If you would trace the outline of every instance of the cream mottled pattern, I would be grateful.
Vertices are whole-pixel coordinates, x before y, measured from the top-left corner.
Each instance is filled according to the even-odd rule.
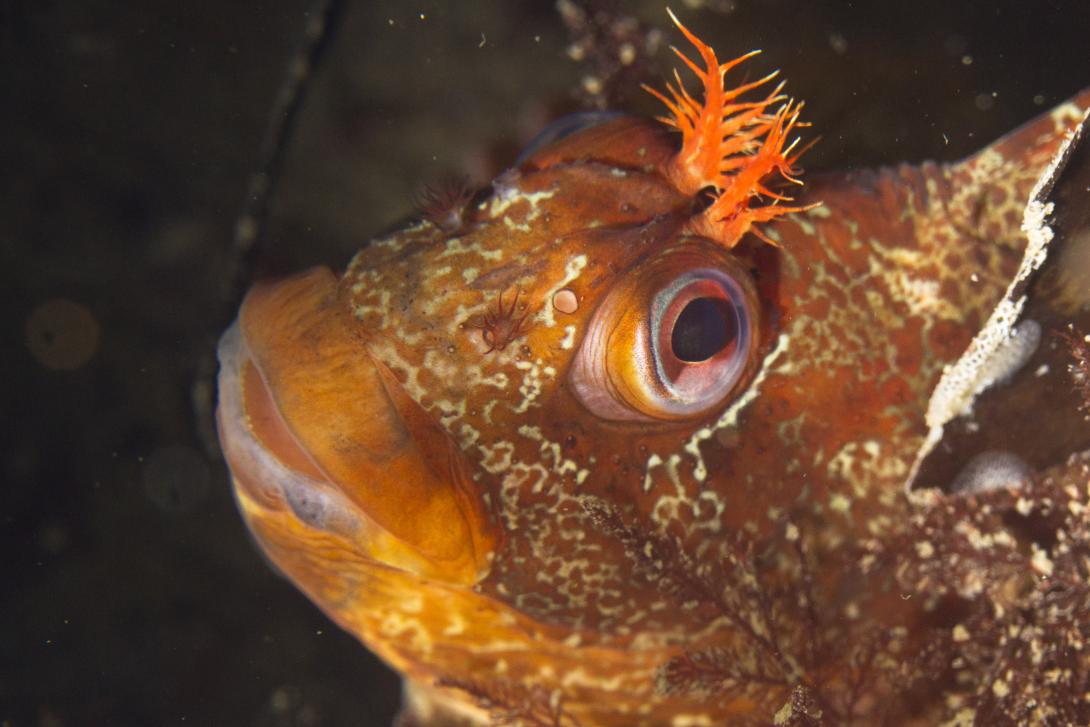
[[[1017,267],[1026,241],[1019,227],[1029,191],[1078,111],[1072,104],[960,164],[908,166],[807,180],[800,211],[764,229],[777,248],[750,237],[720,242],[752,282],[760,309],[753,312],[756,345],[738,386],[706,414],[654,420],[601,418],[573,389],[573,360],[594,350],[588,338],[605,295],[639,279],[671,247],[696,246],[698,197],[680,192],[668,171],[676,146],[654,123],[624,118],[565,141],[537,153],[477,197],[458,231],[421,222],[364,246],[337,285],[337,302],[349,312],[362,351],[391,374],[397,386],[449,437],[497,537],[481,578],[466,586],[373,562],[338,535],[298,526],[290,509],[276,509],[239,489],[241,506],[274,560],[340,623],[408,676],[410,714],[441,713],[468,725],[505,700],[532,705],[554,719],[522,724],[709,725],[766,722],[792,712],[793,689],[805,687],[827,713],[860,724],[897,690],[896,663],[875,663],[873,681],[850,688],[857,653],[842,644],[865,644],[882,634],[889,654],[913,647],[920,604],[896,597],[894,568],[872,554],[902,533],[912,509],[901,488],[924,434],[928,395],[995,306]],[[523,324],[499,347],[486,340],[487,317],[507,303]],[[565,313],[552,302],[566,288],[578,303]],[[720,692],[699,679],[718,672]],[[376,481],[374,487],[395,489],[403,483]]]

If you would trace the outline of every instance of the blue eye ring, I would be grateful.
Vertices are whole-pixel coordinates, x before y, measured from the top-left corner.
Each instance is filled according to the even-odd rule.
[[[662,406],[672,414],[682,416],[698,412],[707,406],[707,401],[722,399],[734,388],[746,368],[753,335],[749,306],[745,292],[734,278],[722,270],[707,267],[692,270],[680,275],[655,295],[651,303],[648,338],[651,348],[651,357],[659,383],[669,394]],[[675,328],[679,323],[687,307],[695,302],[714,300],[721,304],[722,322],[729,330],[722,345],[701,360],[684,360],[674,349]]]
[[[532,156],[542,149],[562,139],[589,128],[603,124],[625,115],[615,111],[592,111],[590,112],[578,112],[566,115],[552,122],[536,135],[520,153],[515,162],[515,166],[519,166]]]

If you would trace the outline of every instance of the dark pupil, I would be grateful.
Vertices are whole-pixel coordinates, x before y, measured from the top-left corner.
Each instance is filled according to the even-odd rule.
[[[671,337],[671,343],[674,356],[681,361],[693,363],[707,360],[725,348],[736,337],[736,322],[729,302],[719,298],[702,297],[694,299],[687,304],[675,322]]]

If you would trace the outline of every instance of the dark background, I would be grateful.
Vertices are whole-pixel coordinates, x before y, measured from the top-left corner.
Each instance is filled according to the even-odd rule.
[[[211,425],[215,339],[232,316],[233,229],[277,89],[307,20],[308,3],[0,1],[0,289],[4,338],[0,452],[0,725],[387,725],[398,703],[398,680],[350,637],[341,633],[262,560],[236,514]],[[290,269],[319,261],[340,267],[370,236],[411,214],[414,190],[452,170],[485,181],[550,117],[575,108],[574,93],[587,69],[564,54],[570,37],[551,2],[400,2],[350,3],[294,133],[258,262],[262,269]],[[821,141],[805,160],[811,170],[961,157],[1090,83],[1090,2],[850,2],[838,0],[735,0],[697,11],[677,0],[675,10],[724,57],[763,47],[754,69],[782,68]],[[663,2],[598,4],[666,29]],[[642,113],[658,112],[643,95],[628,95],[623,106]],[[664,65],[647,79],[659,84]]]

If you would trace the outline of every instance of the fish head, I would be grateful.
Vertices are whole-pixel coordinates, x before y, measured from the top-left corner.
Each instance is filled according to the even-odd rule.
[[[651,722],[684,712],[720,719],[782,701],[798,681],[844,666],[834,642],[904,614],[883,577],[862,590],[858,567],[865,545],[897,531],[909,507],[904,484],[927,432],[931,393],[1000,300],[1026,247],[1020,217],[1030,190],[1074,116],[1058,114],[958,165],[907,167],[817,178],[796,195],[798,108],[776,88],[753,103],[738,100],[762,82],[727,90],[722,79],[731,67],[684,29],[705,64],[685,59],[704,84],[703,103],[676,86],[665,96],[667,123],[614,115],[541,143],[483,191],[363,247],[340,277],[325,268],[253,287],[221,345],[219,429],[241,510],[262,548],[324,611],[428,694],[455,709],[527,699],[601,723]],[[671,676],[698,645],[753,655],[754,684],[714,703],[671,685]],[[802,585],[827,593],[821,607],[850,617],[827,626],[819,654],[805,614],[817,601],[788,598],[795,625],[769,636],[768,593],[798,592]]]

